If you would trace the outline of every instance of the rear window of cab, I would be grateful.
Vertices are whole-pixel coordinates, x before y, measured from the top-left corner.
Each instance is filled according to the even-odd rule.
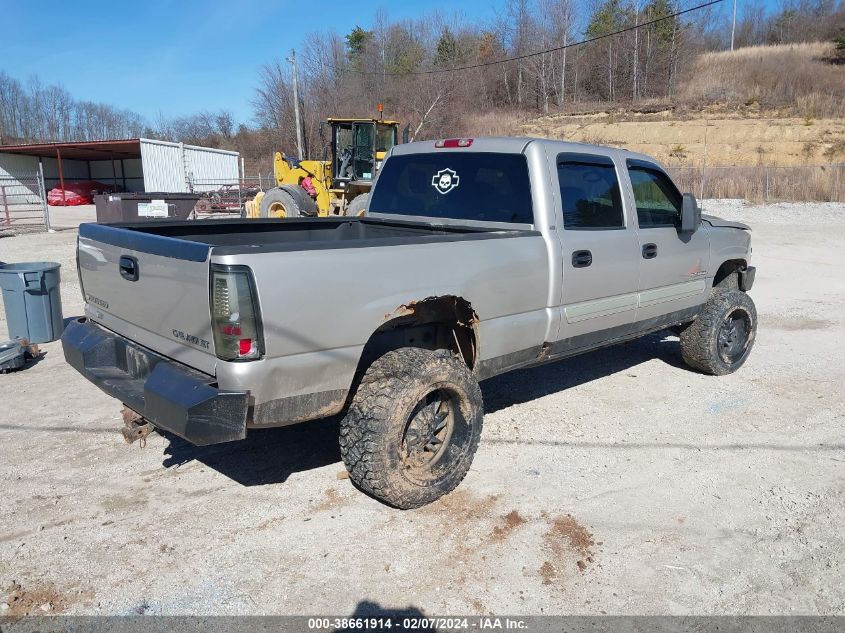
[[[368,207],[369,213],[377,213],[477,221],[532,224],[534,222],[527,162],[524,154],[515,154],[451,151],[394,155],[385,161],[372,192]]]

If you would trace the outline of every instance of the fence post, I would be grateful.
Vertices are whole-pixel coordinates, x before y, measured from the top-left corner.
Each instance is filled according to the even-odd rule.
[[[244,185],[245,175],[244,159],[245,158],[241,157],[239,167],[238,195],[239,212],[241,219],[246,219],[245,209],[243,205],[242,194],[242,189]]]
[[[8,206],[8,202],[6,194],[6,189],[5,185],[0,185],[0,192],[2,192],[2,198],[4,210],[5,218],[5,222],[6,226],[11,226],[9,210]]]
[[[37,176],[45,226],[45,230],[49,232],[52,231],[49,213],[49,206],[47,202],[46,188],[43,171],[43,165],[39,160],[39,171]]]
[[[768,203],[769,201],[769,170],[768,165],[765,169],[765,202]]]

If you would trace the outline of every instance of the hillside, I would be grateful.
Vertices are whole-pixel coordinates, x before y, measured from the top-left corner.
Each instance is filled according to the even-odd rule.
[[[713,108],[697,113],[684,113],[677,117],[671,109],[659,120],[618,120],[624,113],[604,112],[587,117],[560,115],[545,117],[520,124],[514,133],[522,135],[564,139],[623,147],[652,155],[666,164],[676,166],[714,166],[753,165],[787,166],[845,162],[845,119],[812,119],[793,117],[779,117],[774,114],[741,112],[732,114]]]
[[[653,155],[668,165],[681,166],[724,165],[769,165],[786,166],[845,162],[845,65],[833,61],[834,50],[831,45],[815,43],[785,46],[752,47],[734,52],[706,53],[697,59],[678,90],[679,96],[673,103],[639,103],[634,106],[555,114],[533,119],[512,119],[501,132],[621,146]]]

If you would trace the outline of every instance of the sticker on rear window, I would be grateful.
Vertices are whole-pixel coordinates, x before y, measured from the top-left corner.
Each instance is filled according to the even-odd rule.
[[[432,184],[437,191],[442,194],[446,194],[459,185],[460,178],[455,171],[449,168],[444,168],[437,172],[432,179]]]

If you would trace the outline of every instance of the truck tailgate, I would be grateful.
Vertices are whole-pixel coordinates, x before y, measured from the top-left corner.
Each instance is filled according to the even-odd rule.
[[[161,354],[213,374],[216,363],[209,305],[209,245],[175,238],[144,233],[130,229],[96,224],[82,224],[79,233],[78,253],[81,282],[87,303],[87,316],[100,324]]]

